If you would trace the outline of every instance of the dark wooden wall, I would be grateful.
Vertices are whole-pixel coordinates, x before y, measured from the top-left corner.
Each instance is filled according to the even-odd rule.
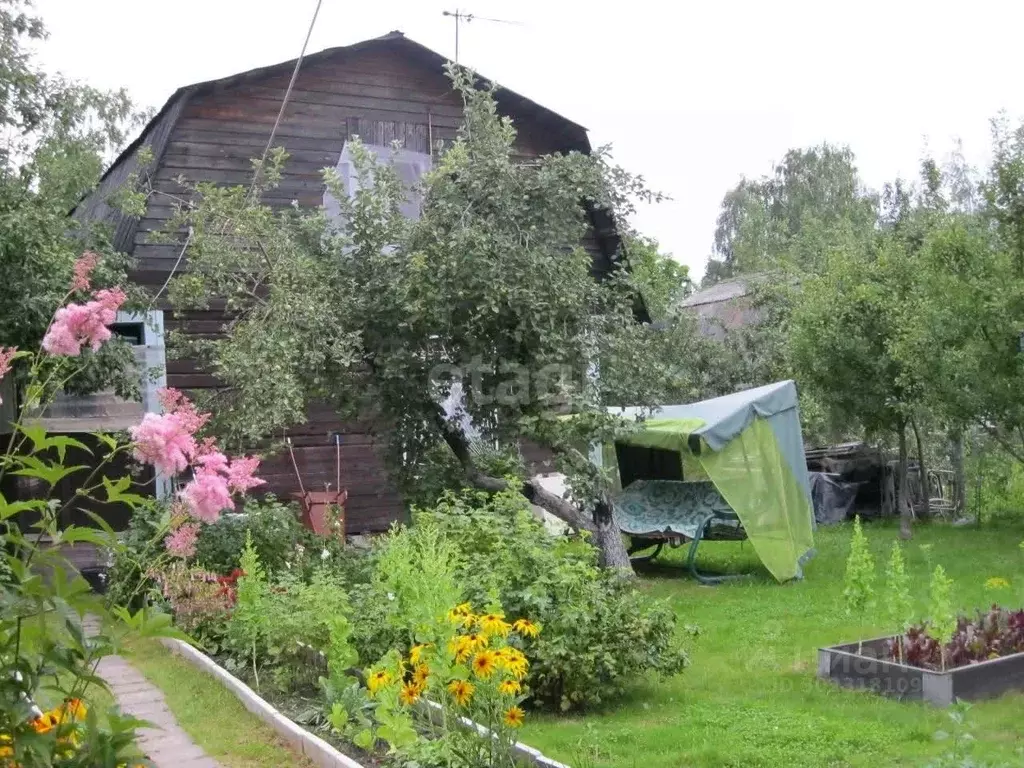
[[[318,206],[322,204],[321,168],[336,165],[346,139],[353,133],[374,144],[402,139],[410,150],[427,151],[430,142],[454,139],[462,115],[461,101],[440,69],[428,69],[396,51],[368,50],[317,61],[302,69],[274,141],[291,153],[281,185],[266,196],[268,204]],[[185,193],[175,179],[183,175],[191,180],[243,185],[251,180],[251,159],[263,152],[292,70],[289,66],[232,82],[185,92],[177,119],[152,180],[155,193],[147,214],[132,231],[136,267],[132,279],[154,290],[162,286],[179,255],[178,246],[149,244],[150,233],[161,230],[173,211],[174,199]],[[335,452],[331,435],[341,432],[342,483],[349,491],[349,532],[380,531],[402,515],[403,504],[392,483],[388,482],[380,452],[385,439],[368,424],[342,424],[326,409],[312,409],[308,423],[291,431],[298,464],[306,489],[320,489],[335,478]],[[525,158],[559,150],[565,147],[565,134],[551,130],[548,123],[513,114],[520,135],[516,153]],[[217,334],[224,318],[216,311],[177,313],[166,307],[165,329],[197,334]],[[189,391],[215,387],[218,383],[189,360],[168,361],[167,385]],[[265,489],[285,497],[298,487],[288,454],[267,458],[260,473],[268,483]],[[544,452],[529,458],[540,465]],[[588,248],[598,247],[589,237]]]

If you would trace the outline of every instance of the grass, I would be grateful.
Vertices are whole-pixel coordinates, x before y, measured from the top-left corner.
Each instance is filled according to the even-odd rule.
[[[295,752],[271,729],[244,708],[236,697],[212,678],[171,653],[155,640],[135,641],[125,654],[126,658],[163,692],[167,703],[178,723],[207,754],[226,768],[279,768],[286,765],[301,768],[312,768],[312,762]]]
[[[776,585],[762,569],[753,579],[712,587],[701,586],[687,576],[680,549],[643,571],[643,586],[652,596],[669,600],[683,624],[698,625],[701,632],[690,641],[691,667],[674,679],[644,681],[612,710],[570,717],[532,716],[524,730],[523,741],[579,768],[676,768],[680,766],[756,768],[923,766],[949,750],[949,743],[936,740],[936,732],[952,730],[948,714],[924,704],[902,703],[816,681],[816,648],[886,634],[882,610],[865,620],[846,616],[842,597],[844,568],[851,526],[822,529],[816,533],[817,556],[807,565],[803,582]],[[994,603],[1024,605],[1024,554],[1018,546],[1024,535],[1020,529],[976,529],[920,525],[904,551],[921,615],[925,615],[929,573],[940,562],[955,581],[954,594],[961,607],[971,610]],[[997,765],[1024,765],[1024,693],[976,703],[968,713],[974,756]],[[758,563],[748,543],[702,543],[700,562],[707,570],[753,570]],[[881,579],[896,530],[888,525],[865,525]],[[991,575],[1008,579],[1012,588],[993,592],[982,586]]]

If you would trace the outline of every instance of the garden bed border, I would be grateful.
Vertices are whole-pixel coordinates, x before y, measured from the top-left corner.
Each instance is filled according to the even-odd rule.
[[[307,757],[321,768],[366,768],[361,764],[342,753],[330,744],[296,724],[268,703],[242,681],[235,677],[209,657],[188,643],[174,638],[161,638],[161,642],[173,653],[183,658],[193,666],[216,678],[240,700],[244,707],[268,725],[296,750]]]
[[[872,690],[883,695],[900,699],[926,701],[940,707],[950,706],[958,699],[970,700],[997,696],[1007,692],[1024,690],[1024,653],[1016,653],[942,671],[898,663],[881,655],[886,645],[893,637],[888,635],[858,642],[840,644],[818,649],[818,678],[849,688]]]

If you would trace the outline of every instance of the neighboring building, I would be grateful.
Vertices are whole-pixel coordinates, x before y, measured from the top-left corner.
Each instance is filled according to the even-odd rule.
[[[719,339],[723,339],[728,331],[756,323],[759,317],[759,312],[754,306],[754,291],[757,278],[744,277],[731,279],[716,283],[686,297],[679,305],[682,310],[697,315],[700,319],[700,329],[702,334]]]
[[[320,179],[323,167],[337,167],[344,180],[348,171],[346,141],[357,134],[365,144],[383,148],[398,140],[405,146],[396,167],[402,177],[411,182],[434,160],[438,146],[454,139],[462,117],[462,103],[444,73],[445,57],[395,32],[382,37],[309,55],[304,59],[274,141],[290,153],[280,185],[266,194],[264,202],[276,206],[332,207]],[[114,228],[114,246],[135,256],[131,279],[156,293],[179,266],[180,246],[150,244],[150,234],[163,228],[174,211],[174,197],[186,193],[175,179],[245,185],[252,179],[251,158],[263,153],[295,66],[294,60],[179,89],[105,174],[98,189],[76,208],[76,218],[106,221]],[[348,531],[355,533],[384,530],[403,513],[403,503],[386,473],[379,449],[384,442],[369,423],[340,423],[330,409],[311,410],[308,422],[290,432],[305,489],[323,489],[325,483],[335,483],[335,435],[340,434],[341,482],[348,490]],[[591,151],[585,128],[505,88],[495,93],[499,110],[514,120],[518,134],[516,152],[524,159],[554,152]],[[620,243],[610,214],[592,207],[587,209],[593,228],[585,244],[593,256],[595,277],[608,273],[619,259]],[[107,200],[134,173],[146,173],[156,193],[144,219],[130,218],[108,205]],[[155,314],[166,329],[207,335],[220,333],[225,317],[220,311],[175,312],[163,301]],[[189,359],[166,362],[166,385],[188,391],[216,388],[218,382]],[[266,490],[284,497],[299,489],[288,455],[268,457],[261,468]],[[150,166],[140,169],[140,149],[148,145],[154,158]],[[417,205],[411,204],[407,215],[416,215]]]

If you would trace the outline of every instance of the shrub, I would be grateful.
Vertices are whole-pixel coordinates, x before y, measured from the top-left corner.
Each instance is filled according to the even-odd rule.
[[[446,613],[450,606],[460,602],[464,590],[459,578],[459,547],[428,520],[412,528],[396,527],[377,541],[372,557],[370,583],[354,586],[351,591],[354,618],[353,639],[363,664],[373,663],[393,647],[413,645],[422,636],[433,633],[445,622]]]
[[[499,601],[511,617],[532,619],[544,628],[539,638],[525,643],[533,663],[528,681],[533,703],[562,711],[598,704],[622,694],[630,683],[648,672],[670,675],[682,671],[687,659],[677,639],[675,615],[666,605],[639,593],[631,582],[612,571],[598,568],[595,548],[581,538],[552,537],[534,517],[522,497],[511,491],[491,496],[480,492],[449,494],[433,509],[414,512],[415,526],[431,525],[459,547],[458,566],[467,599],[478,606]]]
[[[165,551],[164,538],[168,532],[169,508],[166,504],[147,499],[133,510],[128,526],[118,537],[121,545],[114,551],[107,584],[106,601],[108,605],[124,605],[137,611],[158,588],[152,577],[148,572],[152,565]]]
[[[198,539],[196,549],[196,562],[203,567],[221,574],[229,573],[239,565],[239,554],[245,545],[247,533],[251,538],[253,547],[265,569],[272,573],[284,569],[286,563],[294,556],[295,546],[302,538],[302,527],[298,520],[294,506],[280,502],[271,493],[261,499],[247,499],[241,514],[225,515],[215,523],[203,528]]]

